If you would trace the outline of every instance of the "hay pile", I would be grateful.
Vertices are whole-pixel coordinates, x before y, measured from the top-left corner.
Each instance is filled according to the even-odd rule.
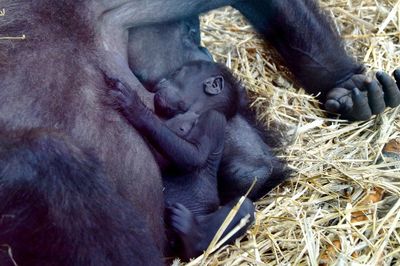
[[[262,42],[239,14],[231,9],[223,9],[211,13],[203,18],[202,24],[204,45],[210,49],[218,61],[226,63],[242,80],[251,93],[260,119],[267,126],[272,122],[278,122],[287,127],[289,134],[289,144],[283,156],[296,171],[292,179],[273,191],[264,199],[257,202],[256,223],[242,240],[224,248],[202,260],[198,260],[190,265],[316,265],[324,263],[328,265],[400,265],[400,159],[382,158],[382,152],[385,144],[391,141],[392,147],[396,145],[396,138],[400,140],[400,108],[388,110],[383,114],[365,122],[354,123],[326,118],[315,99],[294,85],[282,67],[271,59],[272,53],[263,48]],[[348,50],[367,66],[369,70],[383,70],[391,72],[400,64],[400,0],[340,0],[336,1],[322,0],[321,5],[334,17],[335,25],[344,37]]]

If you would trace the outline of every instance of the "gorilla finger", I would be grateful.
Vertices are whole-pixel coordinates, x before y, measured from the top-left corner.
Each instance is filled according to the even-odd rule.
[[[173,215],[178,216],[182,216],[187,214],[186,210],[174,207],[173,211]]]
[[[399,85],[400,87],[400,68],[397,68],[394,72],[393,74],[395,79],[397,83],[397,85],[400,89]]]
[[[377,78],[382,85],[384,93],[384,99],[387,106],[391,107],[395,107],[399,105],[400,103],[400,92],[396,84],[390,76],[384,72],[380,71],[376,73]]]
[[[174,208],[183,212],[190,212],[183,204],[179,203],[175,203],[174,206]]]
[[[120,90],[125,90],[126,87],[125,86],[122,82],[118,81],[115,82],[115,87]]]
[[[130,97],[132,98],[137,96],[137,95],[136,91],[130,89],[121,83],[118,86],[118,90],[122,92],[123,95],[125,95],[125,97]]]
[[[111,103],[116,106],[125,105],[127,101],[126,102],[126,98],[121,92],[117,91],[110,91],[109,95]]]
[[[325,103],[325,107],[327,111],[335,113],[343,114],[350,113],[352,109],[353,105],[353,102],[351,96],[350,98],[351,94],[350,96],[343,97],[338,101],[334,99],[330,99]]]
[[[368,94],[368,100],[370,108],[372,112],[372,114],[379,114],[383,112],[385,108],[386,107],[384,98],[384,94],[376,80],[372,81],[367,84]]]
[[[325,104],[325,108],[328,112],[337,113],[339,112],[341,106],[339,102],[337,100],[333,99],[329,99]]]
[[[327,100],[332,99],[336,100],[340,102],[343,97],[347,97],[351,96],[351,89],[355,87],[353,87],[350,89],[346,89],[341,87],[337,87],[329,91],[329,92],[327,95]]]
[[[118,90],[113,90],[109,91],[109,96],[116,99],[123,98],[124,96],[122,92]]]
[[[399,68],[395,70],[393,74],[397,84],[396,84],[397,86],[397,90],[398,88],[397,93],[400,89],[400,68]],[[397,96],[397,100],[400,101],[399,99],[400,97],[398,94]],[[398,103],[397,105],[399,105]]]
[[[362,94],[358,88],[354,88],[352,91],[353,102],[354,102],[352,111],[350,115],[355,119],[360,120],[365,120],[369,119],[372,115],[372,113],[368,103],[368,99]]]
[[[184,233],[184,230],[185,226],[178,222],[174,222],[173,221],[172,226],[175,232],[182,233]]]
[[[352,89],[356,87],[363,91],[368,89],[368,85],[372,80],[366,76],[362,74],[357,74],[359,75],[355,75],[352,77],[355,87],[350,88]]]
[[[177,219],[174,219],[172,223],[172,225],[176,228],[181,228],[179,229],[187,228],[191,225],[190,224],[187,219],[181,217],[177,217]]]
[[[352,104],[351,91],[344,88],[334,88],[329,92],[327,96],[327,100],[325,104],[325,107],[327,111],[335,113],[345,113],[350,111],[352,107]]]
[[[181,223],[182,219],[180,215],[178,215],[174,214],[176,215],[171,215],[171,219],[172,223]]]

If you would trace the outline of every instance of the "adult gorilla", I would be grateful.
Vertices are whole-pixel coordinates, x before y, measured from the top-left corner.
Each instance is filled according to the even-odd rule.
[[[400,104],[400,91],[392,79],[386,73],[379,73],[377,77],[381,84],[363,75],[364,67],[346,54],[341,41],[324,14],[312,0],[292,1],[239,1],[235,5],[255,26],[265,39],[276,48],[296,77],[310,93],[320,93],[319,97],[329,111],[341,113],[343,117],[355,120],[368,119],[374,114],[382,113],[386,106],[394,107]],[[268,144],[277,137],[258,129],[253,114],[248,108],[249,104],[243,95],[238,114],[228,121],[223,155],[218,176],[220,194],[225,203],[240,195],[244,195],[257,176],[257,182],[250,195],[251,199],[255,200],[260,196],[264,195],[284,179],[285,174],[282,168],[270,163],[269,149]],[[187,62],[195,60],[213,60],[206,49],[200,46],[200,33],[198,16],[194,16],[184,20],[130,29],[129,39],[129,65],[136,76],[149,91],[154,91],[154,85],[162,78],[175,71]],[[395,72],[396,79],[400,79],[400,74]],[[178,108],[175,112],[185,112]]]
[[[317,95],[328,111],[339,113],[344,118],[352,120],[368,120],[372,115],[382,113],[386,106],[395,107],[400,104],[400,91],[394,82],[386,73],[378,72],[377,77],[378,81],[369,79],[364,73],[364,66],[358,63],[345,52],[341,40],[326,15],[313,0],[290,1],[290,0],[274,1],[243,0],[235,1],[234,5],[253,25],[267,42],[271,44],[280,54],[295,77],[305,88],[308,92]],[[149,87],[188,61],[199,59],[206,59],[204,48],[200,47],[199,23],[196,16],[186,20],[167,24],[162,24],[130,29],[129,56],[130,67],[138,78]],[[394,73],[396,80],[400,80],[400,70]],[[141,42],[135,42],[139,37]],[[237,127],[231,124],[232,129]]]
[[[272,15],[283,30],[278,32],[278,46],[288,42],[291,51],[300,53],[305,70],[310,63],[315,76],[321,70],[313,68],[316,54],[327,70],[313,85],[320,86],[326,93],[337,84],[353,77],[360,69],[329,36],[331,31],[320,15],[308,12],[311,1],[293,1],[175,0],[65,0],[61,1],[43,0],[0,0],[0,4],[7,9],[7,16],[1,17],[0,32],[12,36],[27,35],[27,41],[4,41],[0,42],[0,129],[0,243],[11,246],[13,258],[19,265],[162,265],[161,252],[164,240],[162,219],[163,205],[161,179],[158,167],[144,140],[113,110],[104,104],[107,87],[103,79],[104,74],[117,78],[137,91],[145,102],[151,106],[151,97],[128,68],[127,51],[129,28],[182,19],[225,5],[235,4],[261,30],[269,31],[265,26]],[[308,34],[306,43],[292,31],[302,26],[309,30],[299,32]],[[312,20],[312,24],[297,19],[298,15]],[[302,70],[296,75],[305,83],[307,78],[302,79]],[[342,107],[340,100],[331,106]],[[1,264],[11,263],[4,258]],[[289,53],[288,58],[298,55]],[[299,48],[296,43],[305,44]]]

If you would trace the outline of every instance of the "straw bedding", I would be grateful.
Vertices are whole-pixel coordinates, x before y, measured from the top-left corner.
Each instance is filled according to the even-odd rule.
[[[233,245],[224,247],[210,255],[201,257],[188,265],[389,265],[400,265],[400,108],[388,110],[383,114],[364,122],[351,123],[327,117],[314,98],[306,93],[290,79],[290,75],[280,63],[276,63],[274,52],[269,50],[238,13],[229,8],[215,11],[202,18],[203,41],[219,62],[226,63],[244,83],[249,91],[259,118],[267,127],[278,123],[287,133],[287,148],[280,153],[295,171],[290,181],[283,184],[257,203],[256,223],[245,236]],[[370,71],[383,70],[391,72],[400,65],[400,0],[340,0],[336,1],[320,0],[321,4],[333,19],[336,27],[344,38],[347,50],[365,64]]]

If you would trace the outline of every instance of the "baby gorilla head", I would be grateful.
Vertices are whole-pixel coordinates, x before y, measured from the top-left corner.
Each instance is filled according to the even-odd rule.
[[[157,115],[168,119],[184,113],[195,115],[199,115],[210,110],[216,110],[224,114],[228,120],[236,113],[239,103],[240,95],[243,91],[242,87],[239,83],[233,76],[228,68],[221,64],[207,61],[193,61],[184,65],[165,79],[162,80],[155,86],[156,92],[154,99],[155,108]]]

